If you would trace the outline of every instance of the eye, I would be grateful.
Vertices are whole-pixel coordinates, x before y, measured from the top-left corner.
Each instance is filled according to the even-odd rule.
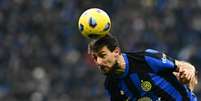
[[[104,58],[105,58],[106,54],[100,54],[99,57]]]

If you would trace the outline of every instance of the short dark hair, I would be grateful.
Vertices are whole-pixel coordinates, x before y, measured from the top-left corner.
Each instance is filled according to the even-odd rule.
[[[119,47],[119,43],[115,37],[110,34],[109,34],[105,36],[90,43],[89,45],[90,51],[98,52],[99,50],[105,46],[112,52],[112,50],[113,52],[115,48],[118,47]]]

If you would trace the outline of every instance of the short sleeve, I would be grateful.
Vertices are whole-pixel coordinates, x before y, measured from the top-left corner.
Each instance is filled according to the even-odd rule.
[[[151,49],[147,49],[145,52],[145,60],[149,66],[150,66],[153,71],[157,73],[157,72],[162,71],[172,71],[172,72],[176,69],[175,60],[172,58],[168,56],[164,53],[156,50]]]

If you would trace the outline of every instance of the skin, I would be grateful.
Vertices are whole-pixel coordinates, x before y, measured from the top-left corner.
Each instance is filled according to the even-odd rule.
[[[92,56],[95,63],[98,67],[98,68],[101,72],[105,74],[111,71],[115,63],[117,63],[119,68],[123,70],[125,69],[125,62],[123,58],[123,55],[121,55],[120,50],[119,48],[115,48],[115,49],[112,53],[105,45],[99,52],[95,53],[94,52]]]
[[[196,72],[195,67],[191,64],[187,62],[181,61],[176,60],[175,63],[177,66],[177,68],[175,72],[173,72],[173,73],[181,83],[186,84],[188,85],[191,91],[193,91],[195,87],[198,83],[197,77],[195,73]]]
[[[114,51],[110,51],[106,46],[104,46],[96,53],[94,52],[90,53],[92,56],[95,63],[98,67],[98,68],[102,73],[106,74],[110,72],[113,68],[116,63],[117,63],[119,68],[123,71],[125,70],[125,62],[122,54],[121,53],[120,48],[116,47]],[[192,90],[194,89],[196,84],[198,83],[197,79],[195,75],[195,71],[196,71],[194,66],[187,62],[181,61],[176,60],[175,63],[177,66],[176,70],[173,73],[181,83],[186,84],[189,86],[190,90]]]

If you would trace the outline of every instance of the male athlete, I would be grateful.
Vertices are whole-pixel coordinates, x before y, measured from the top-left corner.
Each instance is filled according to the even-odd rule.
[[[196,71],[194,66],[187,62],[176,60],[169,57],[165,54],[156,50],[148,49],[144,51],[140,52],[121,52],[118,42],[114,37],[110,35],[106,35],[106,36],[95,41],[89,44],[89,52],[93,58],[99,69],[106,75],[105,84],[105,88],[107,91],[111,101],[197,101],[196,97],[192,92],[196,84],[197,84]]]

